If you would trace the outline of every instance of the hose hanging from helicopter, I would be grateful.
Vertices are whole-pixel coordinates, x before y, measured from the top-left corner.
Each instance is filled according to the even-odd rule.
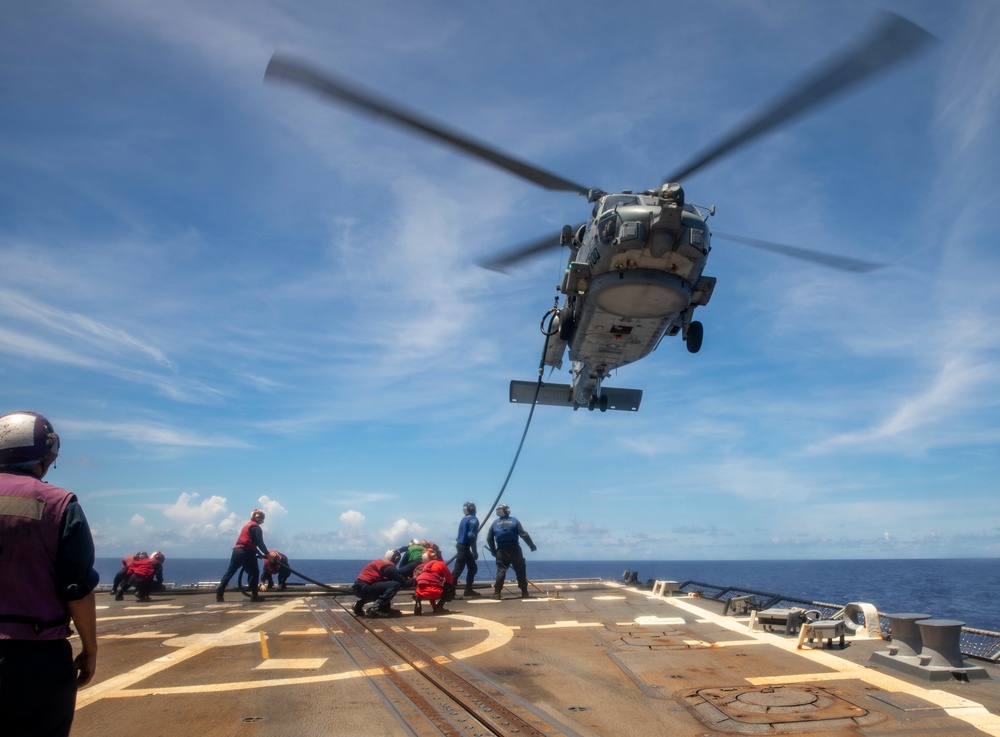
[[[550,338],[558,332],[558,326],[554,326],[554,321],[558,314],[558,298],[556,298],[555,304],[544,314],[540,323],[540,329],[545,338],[543,345],[539,367],[535,393],[522,435],[508,472],[498,493],[481,522],[477,521],[481,532],[492,513],[496,508],[506,489],[517,463],[530,427],[540,391],[544,380],[545,357],[547,353]],[[447,562],[449,565],[454,561],[457,555],[453,555]],[[548,318],[548,328],[544,325]]]

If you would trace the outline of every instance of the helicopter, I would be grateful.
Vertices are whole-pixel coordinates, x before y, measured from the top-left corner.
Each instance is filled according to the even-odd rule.
[[[510,402],[605,410],[638,411],[643,390],[603,386],[603,382],[617,369],[651,354],[665,337],[679,336],[690,353],[698,353],[704,340],[704,325],[693,317],[696,309],[708,305],[718,280],[704,274],[713,235],[707,224],[716,208],[687,203],[681,181],[739,148],[914,55],[935,38],[929,32],[896,14],[882,12],[878,21],[853,47],[837,54],[756,115],[663,179],[656,189],[610,193],[575,182],[507,154],[306,63],[275,52],[265,70],[264,81],[292,83],[331,100],[420,133],[546,189],[576,193],[593,205],[587,220],[480,263],[484,267],[500,271],[543,250],[559,246],[568,248],[567,264],[558,290],[564,298],[550,309],[538,382],[511,380]],[[882,264],[716,231],[715,237],[841,270],[861,273],[882,268]],[[542,382],[544,366],[560,369],[568,351],[572,384]]]

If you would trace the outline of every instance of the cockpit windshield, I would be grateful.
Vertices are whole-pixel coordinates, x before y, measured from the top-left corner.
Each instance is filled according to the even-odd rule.
[[[621,206],[632,205],[637,204],[638,201],[636,195],[626,194],[619,194],[617,195],[609,195],[604,200],[602,211],[603,213]]]

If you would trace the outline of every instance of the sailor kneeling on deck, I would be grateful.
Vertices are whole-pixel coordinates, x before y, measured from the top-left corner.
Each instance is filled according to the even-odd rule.
[[[401,560],[401,552],[395,549],[389,549],[382,558],[371,561],[363,568],[353,586],[353,591],[358,600],[352,608],[355,616],[385,617],[401,615],[400,610],[391,607],[392,599],[402,587],[412,586],[412,579],[407,579],[395,565]],[[377,605],[370,607],[366,612],[364,604],[377,601]]]
[[[429,548],[423,553],[422,562],[415,570],[416,589],[413,597],[415,602],[414,614],[419,616],[422,612],[422,601],[430,601],[434,613],[445,613],[444,604],[455,599],[456,589],[453,575],[448,566],[441,559],[435,549]]]

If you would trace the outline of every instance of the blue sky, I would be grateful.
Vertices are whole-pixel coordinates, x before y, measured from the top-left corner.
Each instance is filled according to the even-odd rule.
[[[565,254],[544,254],[505,276],[477,268],[476,261],[583,219],[590,207],[575,195],[553,193],[290,87],[261,82],[275,50],[302,57],[563,176],[608,190],[648,188],[870,26],[880,8],[899,11],[941,38],[932,51],[684,181],[688,202],[718,206],[710,225],[724,231],[892,264],[865,275],[845,274],[716,240],[706,273],[719,278],[712,302],[701,310],[706,344],[695,356],[674,339],[606,384],[645,390],[639,413],[594,413],[539,406],[504,498],[548,559],[692,559],[1000,556],[1000,329],[1000,216],[994,202],[1000,183],[1000,6],[992,2],[668,2],[635,6],[625,14],[599,2],[418,3],[98,2],[16,3],[0,11],[0,409],[40,411],[51,419],[63,441],[63,454],[47,479],[80,495],[103,557],[158,547],[172,556],[225,557],[252,508],[266,508],[265,539],[294,558],[365,558],[419,535],[450,546],[465,500],[486,509],[508,473],[529,409],[506,402],[509,379],[535,379],[542,342],[538,324],[553,301]]]

